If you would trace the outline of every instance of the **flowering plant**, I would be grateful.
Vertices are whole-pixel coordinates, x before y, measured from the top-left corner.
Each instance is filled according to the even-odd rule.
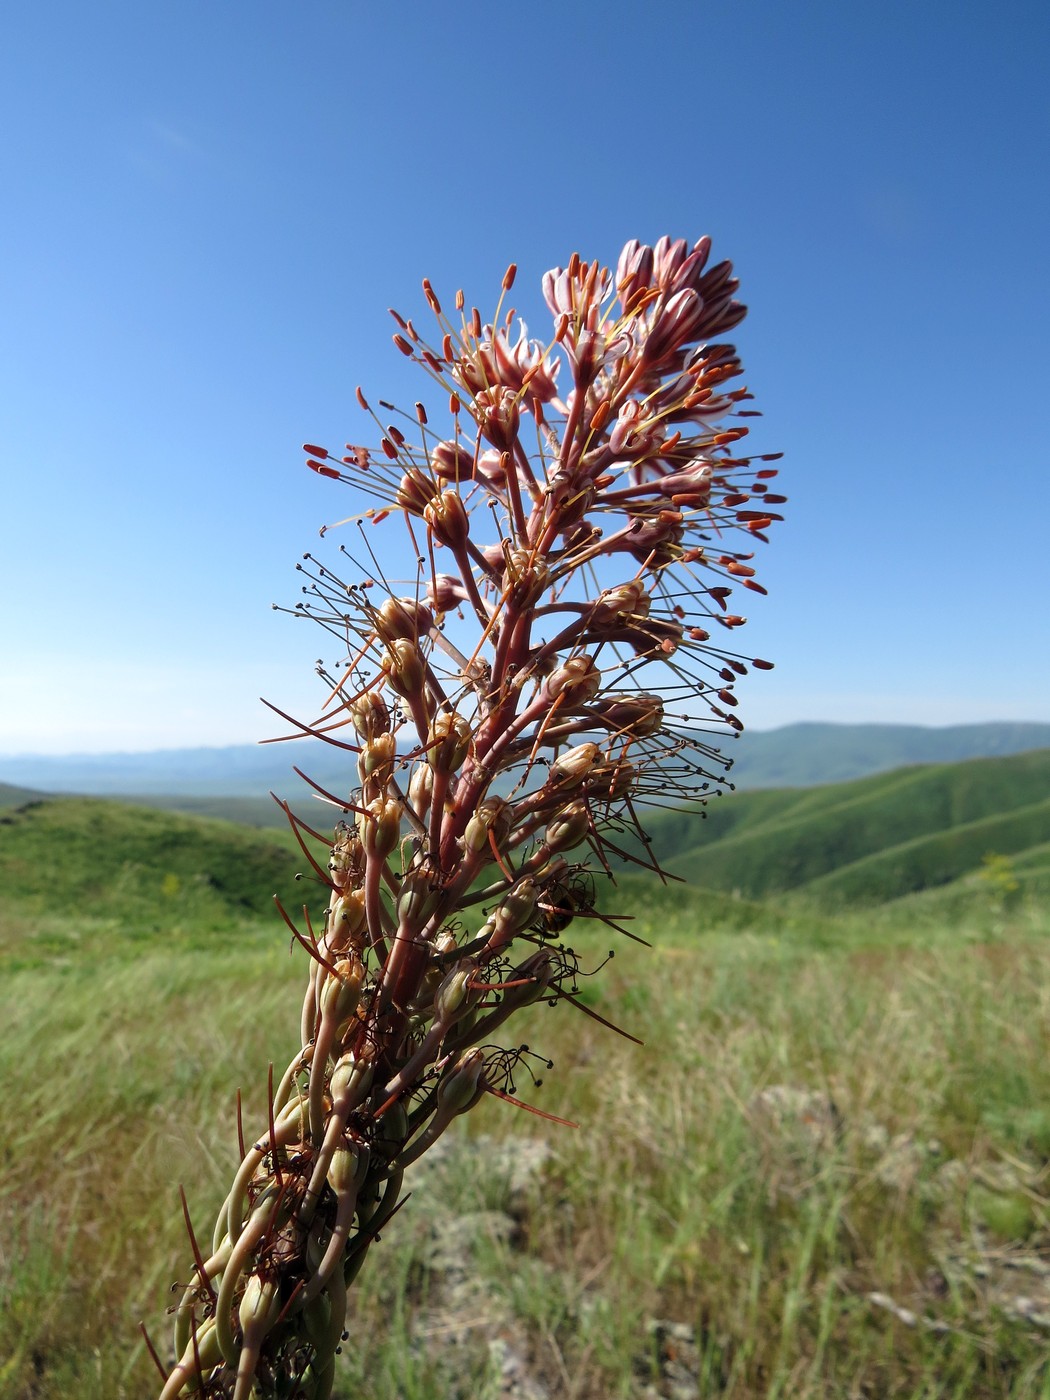
[[[745,622],[727,606],[734,584],[761,592],[749,560],[777,516],[767,460],[738,455],[748,413],[736,350],[719,339],[744,317],[729,262],[708,266],[710,244],[661,239],[654,247],[628,243],[614,272],[574,256],[542,279],[554,326],[550,342],[534,341],[503,305],[515,279],[512,266],[490,323],[458,295],[448,317],[428,281],[422,287],[439,328],[433,345],[400,315],[394,342],[447,395],[448,427],[439,436],[420,401],[412,418],[381,402],[378,449],[350,446],[342,457],[308,444],[308,466],[362,491],[374,504],[356,519],[370,564],[349,584],[308,555],[302,614],[312,617],[348,647],[319,719],[295,727],[354,756],[358,783],[351,796],[315,790],[343,814],[333,843],[287,812],[329,904],[321,931],[281,913],[311,957],[298,1050],[270,1093],[268,1122],[247,1147],[206,1248],[193,1241],[195,1269],[175,1311],[175,1368],[163,1372],[162,1400],[188,1394],[319,1398],[330,1395],[351,1284],[379,1230],[398,1207],[404,1172],[453,1121],[487,1095],[512,1100],[524,1049],[509,1049],[497,1038],[510,1015],[538,999],[576,1004],[577,957],[557,940],[573,917],[596,914],[591,873],[624,856],[621,832],[633,828],[646,848],[637,807],[666,794],[687,797],[718,781],[727,766],[707,742],[713,727],[739,729],[734,688],[747,660],[714,638]],[[408,585],[390,586],[368,544],[369,528],[389,516],[403,521],[411,564]],[[329,851],[325,864],[310,852],[313,838]]]

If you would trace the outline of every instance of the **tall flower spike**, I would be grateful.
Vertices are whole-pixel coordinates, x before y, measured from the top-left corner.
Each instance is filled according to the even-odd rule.
[[[492,1041],[519,1008],[541,999],[578,1008],[579,957],[560,940],[577,915],[598,916],[592,872],[623,856],[622,837],[646,805],[694,797],[722,782],[728,766],[709,739],[737,731],[735,684],[748,662],[712,639],[745,621],[729,604],[737,587],[762,590],[750,560],[778,516],[766,484],[776,471],[741,454],[745,391],[735,347],[714,340],[743,317],[729,263],[708,266],[710,239],[626,245],[614,272],[577,256],[542,279],[553,322],[550,340],[510,339],[513,312],[487,322],[457,294],[451,319],[429,281],[422,285],[438,328],[433,346],[400,315],[395,345],[441,387],[448,420],[419,402],[395,424],[376,419],[378,448],[350,447],[341,459],[314,443],[306,448],[311,469],[355,486],[368,505],[356,518],[370,562],[345,579],[307,555],[297,616],[311,617],[346,650],[324,673],[329,692],[321,713],[297,729],[337,744],[347,759],[345,790],[315,792],[342,812],[330,846],[311,863],[329,889],[320,935],[292,928],[312,957],[300,1017],[301,1043],[277,1083],[262,1130],[248,1149],[176,1310],[174,1361],[162,1400],[200,1393],[266,1400],[330,1396],[350,1285],[379,1233],[400,1205],[404,1172],[455,1119],[488,1096],[514,1103],[513,1070],[523,1052]],[[410,579],[387,585],[365,522],[403,530],[401,557],[418,561]]]

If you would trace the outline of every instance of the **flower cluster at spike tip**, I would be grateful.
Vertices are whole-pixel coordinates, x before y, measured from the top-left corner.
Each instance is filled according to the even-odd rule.
[[[742,456],[749,399],[735,347],[721,339],[744,317],[730,263],[709,264],[710,242],[662,239],[653,247],[630,241],[614,271],[574,256],[542,279],[554,329],[549,341],[531,339],[507,302],[516,271],[511,267],[490,321],[457,294],[450,315],[427,280],[422,288],[438,326],[432,343],[398,313],[395,346],[422,369],[442,396],[440,433],[422,401],[409,414],[357,397],[378,428],[376,446],[306,447],[311,469],[351,485],[371,504],[356,516],[354,547],[340,546],[354,577],[306,555],[304,597],[294,610],[334,635],[345,655],[321,673],[329,693],[318,717],[292,725],[343,750],[356,777],[342,794],[312,786],[340,817],[333,842],[286,809],[313,872],[328,894],[322,931],[282,914],[311,957],[297,1052],[269,1096],[268,1123],[245,1151],[234,1182],[176,1311],[174,1370],[163,1370],[162,1400],[189,1392],[255,1397],[330,1395],[351,1284],[380,1228],[400,1205],[403,1174],[455,1117],[488,1096],[518,1103],[515,1075],[530,1074],[531,1053],[497,1038],[517,1008],[542,1000],[592,1013],[577,997],[581,960],[561,936],[575,918],[598,918],[625,934],[614,915],[597,911],[594,877],[626,858],[654,867],[638,812],[645,804],[697,796],[722,781],[727,765],[708,739],[737,729],[735,683],[756,661],[731,645],[745,618],[729,606],[735,589],[763,592],[751,562],[785,499],[770,490],[775,455]],[[382,524],[404,526],[408,583],[389,583],[369,542]]]

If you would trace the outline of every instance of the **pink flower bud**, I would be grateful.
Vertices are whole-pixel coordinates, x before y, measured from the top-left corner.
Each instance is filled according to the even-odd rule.
[[[466,591],[460,579],[452,575],[438,574],[427,583],[427,598],[430,606],[438,615],[454,611],[467,596]]]
[[[431,499],[422,512],[438,541],[455,549],[463,548],[469,534],[469,519],[462,500],[455,490],[446,490]]]
[[[562,314],[571,315],[574,309],[574,300],[572,292],[572,282],[569,274],[559,267],[543,274],[541,285],[543,297],[548,307],[555,316]]]
[[[699,462],[692,467],[660,477],[652,485],[662,495],[670,497],[676,506],[695,509],[707,507],[710,499],[712,480],[712,472],[710,464],[706,462]]]
[[[389,598],[375,611],[374,622],[377,634],[383,640],[388,642],[398,638],[417,638],[427,634],[433,625],[433,617],[428,607],[412,598]]]
[[[575,784],[584,778],[601,758],[601,751],[598,745],[592,742],[584,742],[570,749],[550,765],[549,780],[552,784],[557,783]]]
[[[589,624],[600,627],[647,618],[650,610],[651,600],[644,583],[639,579],[602,591],[586,616]]]
[[[672,368],[674,357],[697,338],[704,311],[704,302],[696,290],[686,289],[675,293],[658,313],[644,347],[645,363],[655,369]]]
[[[502,575],[506,564],[506,559],[503,547],[498,544],[490,544],[481,547],[479,551],[486,565],[494,575]]]
[[[602,673],[590,655],[580,655],[571,657],[553,671],[546,681],[546,693],[551,701],[561,699],[565,712],[570,713],[575,709],[589,704],[599,692],[602,682]]]
[[[503,463],[503,453],[493,448],[488,448],[479,455],[477,476],[499,490],[506,483],[506,473]]]
[[[474,473],[474,454],[468,451],[461,441],[442,441],[435,446],[431,453],[431,469],[438,480],[456,482],[470,480]]]
[[[642,692],[617,695],[607,695],[597,707],[603,721],[617,734],[628,734],[633,737],[643,737],[656,733],[662,728],[664,720],[663,700],[659,695]]]
[[[653,249],[632,238],[625,246],[620,255],[616,268],[615,281],[624,310],[629,310],[632,302],[642,295],[651,285],[653,266]]]
[[[675,273],[686,257],[687,247],[685,240],[681,239],[672,241],[669,236],[665,235],[659,239],[654,248],[653,282],[661,286],[667,286],[671,283]]]

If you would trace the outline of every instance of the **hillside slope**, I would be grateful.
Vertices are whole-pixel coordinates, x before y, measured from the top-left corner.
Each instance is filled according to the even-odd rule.
[[[971,760],[960,764],[928,765],[814,789],[740,793],[713,800],[705,814],[697,810],[656,813],[647,823],[652,850],[667,870],[688,882],[756,898],[793,891],[804,892],[823,903],[886,900],[953,880],[979,867],[986,854],[1017,856],[1050,840],[1050,749],[1008,758]]]
[[[32,801],[41,799],[46,795],[36,790],[15,786],[0,782],[0,809],[24,805]]]
[[[32,910],[61,912],[71,921],[82,914],[163,922],[191,895],[197,914],[237,916],[270,912],[274,892],[294,905],[304,897],[293,876],[306,862],[290,849],[289,841],[227,823],[88,798],[53,798],[6,809],[0,817],[0,899]]]

